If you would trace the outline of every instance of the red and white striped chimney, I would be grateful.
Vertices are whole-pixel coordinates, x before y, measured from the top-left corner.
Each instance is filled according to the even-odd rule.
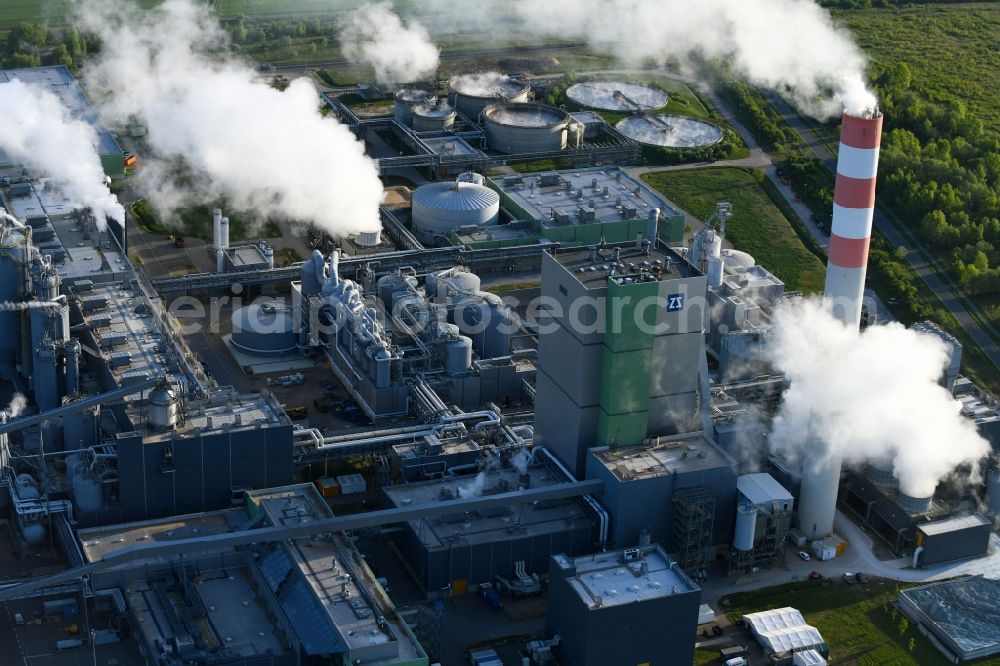
[[[883,117],[876,109],[872,117],[864,118],[847,114],[843,115],[835,185],[832,223],[824,297],[833,314],[848,326],[859,328],[874,210],[876,178]]]

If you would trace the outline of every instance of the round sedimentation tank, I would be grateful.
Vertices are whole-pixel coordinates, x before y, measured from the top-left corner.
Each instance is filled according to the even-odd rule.
[[[658,89],[643,85],[613,81],[580,82],[568,88],[565,95],[578,104],[592,108],[613,111],[631,111],[652,110],[665,106],[668,101],[668,95]]]
[[[415,189],[412,196],[412,219],[414,232],[421,241],[432,242],[436,236],[446,237],[451,230],[462,226],[475,225],[479,226],[493,224],[497,222],[499,216],[500,200],[499,194],[486,186],[458,180],[427,184]]]
[[[260,356],[271,356],[290,352],[296,348],[296,337],[291,313],[281,303],[255,303],[236,310],[232,315],[232,344],[244,353]]]
[[[84,511],[94,511],[98,510],[102,507],[104,502],[103,493],[103,485],[97,477],[89,473],[81,473],[78,471],[74,475],[72,483],[72,488],[73,498],[79,510]]]
[[[432,103],[436,99],[436,95],[432,92],[420,89],[412,88],[406,88],[397,92],[395,96],[394,119],[398,122],[407,126],[411,126],[413,122],[413,111],[415,107]]]
[[[449,81],[449,103],[469,119],[477,123],[480,114],[488,105],[498,102],[520,103],[527,102],[530,89],[528,84],[496,72],[486,72],[455,77]]]
[[[508,154],[560,151],[566,148],[568,129],[572,119],[568,113],[555,107],[530,103],[523,104],[493,104],[486,107],[482,114],[484,128],[489,146],[495,150]]]
[[[444,368],[447,373],[452,374],[462,374],[468,371],[471,367],[472,359],[473,341],[468,337],[464,336],[460,336],[446,343],[446,351]]]
[[[163,383],[154,388],[148,398],[148,424],[155,429],[163,431],[172,429],[176,426],[178,415],[177,396],[169,384]]]
[[[453,127],[457,113],[445,100],[438,99],[430,103],[416,106],[412,110],[412,127],[414,131],[421,132],[442,131]]]
[[[694,148],[710,146],[722,140],[723,136],[722,130],[711,123],[681,116],[645,114],[622,119],[615,126],[617,130],[626,136],[642,144],[659,147],[674,148]]]
[[[904,510],[912,514],[919,514],[926,513],[930,509],[932,501],[932,496],[924,497],[916,497],[900,492],[897,498],[897,504]]]
[[[753,549],[755,535],[757,516],[757,509],[748,503],[743,503],[738,507],[733,542],[733,548],[740,551],[748,551]]]

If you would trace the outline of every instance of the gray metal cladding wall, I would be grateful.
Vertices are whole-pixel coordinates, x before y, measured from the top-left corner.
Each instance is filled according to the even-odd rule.
[[[139,520],[211,510],[232,506],[233,490],[241,488],[265,488],[286,485],[292,481],[292,442],[290,424],[225,433],[219,432],[182,438],[177,440],[144,444],[137,438],[126,440],[118,446],[120,482],[120,499],[125,520]],[[162,467],[164,452],[173,447],[173,471],[165,471]]]
[[[697,470],[678,475],[674,490],[675,493],[683,488],[703,487],[715,498],[715,511],[713,521],[712,545],[730,544],[735,522],[737,487],[737,475],[734,463],[734,467],[717,467],[706,470]],[[664,543],[661,537],[658,542]]]
[[[590,453],[587,458],[587,479],[599,478],[605,481],[604,490],[599,500],[607,510],[610,517],[609,536],[615,547],[628,547],[638,544],[640,532],[645,526],[650,528],[652,540],[667,548],[670,542],[674,508],[672,500],[674,492],[674,476],[669,474],[657,477],[621,482]]]
[[[930,566],[984,555],[988,549],[990,533],[990,527],[987,523],[983,525],[972,527],[947,533],[928,536],[924,538],[922,553],[919,562],[919,566]]]

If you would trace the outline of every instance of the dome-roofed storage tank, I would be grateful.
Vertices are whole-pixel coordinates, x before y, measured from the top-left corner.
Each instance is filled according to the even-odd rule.
[[[414,290],[417,285],[417,279],[409,275],[404,275],[398,272],[394,272],[383,276],[377,280],[377,291],[378,297],[384,308],[389,309],[392,307],[394,294],[401,292],[408,292]]]
[[[164,431],[173,429],[177,425],[178,412],[177,397],[172,387],[166,382],[162,382],[154,388],[148,397],[148,422],[150,427],[156,430]]]
[[[469,293],[478,293],[482,284],[479,276],[458,268],[453,268],[428,274],[425,283],[427,298],[442,298],[448,296],[450,292]]]
[[[469,337],[463,336],[459,336],[446,343],[446,352],[444,368],[447,373],[453,375],[462,374],[468,372],[471,366],[473,343]]]
[[[234,311],[231,318],[232,324],[232,344],[244,353],[260,356],[278,355],[294,350],[297,343],[292,314],[283,304],[276,302],[252,304]]]
[[[407,126],[411,126],[413,122],[413,111],[415,107],[429,104],[436,100],[436,93],[425,90],[416,88],[405,88],[398,91],[395,95],[394,118],[396,121]]]
[[[415,106],[412,110],[412,127],[415,132],[422,132],[441,131],[453,127],[457,113],[445,100],[437,99],[429,103]]]
[[[479,115],[487,105],[497,102],[520,103],[527,102],[531,85],[496,72],[485,72],[454,77],[449,82],[449,103],[469,119],[477,123]]]
[[[495,224],[499,218],[500,200],[499,194],[486,186],[470,182],[465,182],[461,177],[453,181],[449,181],[427,184],[415,189],[412,196],[412,218],[415,235],[422,241],[432,242],[436,236],[446,237],[451,230],[462,226]]]
[[[495,150],[508,154],[558,151],[566,148],[568,127],[572,120],[568,113],[558,108],[540,104],[527,103],[523,104],[493,104],[486,107],[482,114],[488,145]]]
[[[455,313],[455,321],[464,336],[471,337],[474,348],[481,358],[486,359],[507,356],[509,352],[510,332],[510,319],[508,309],[499,296],[486,292],[479,292],[474,295],[460,298],[457,303]]]

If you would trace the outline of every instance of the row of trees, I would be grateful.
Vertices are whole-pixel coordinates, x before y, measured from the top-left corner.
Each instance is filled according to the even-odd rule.
[[[95,46],[71,27],[60,30],[50,30],[40,24],[24,22],[18,24],[9,30],[0,44],[0,61],[4,68],[13,68],[36,67],[42,65],[65,65],[74,71],[85,56]]]

